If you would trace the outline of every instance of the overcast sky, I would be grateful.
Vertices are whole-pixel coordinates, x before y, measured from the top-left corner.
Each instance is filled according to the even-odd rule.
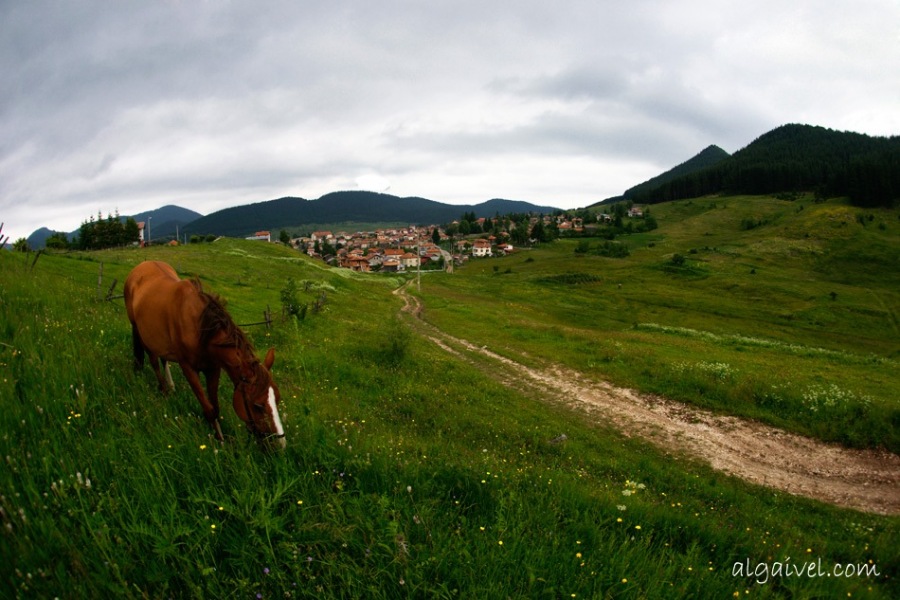
[[[0,0],[0,218],[13,241],[42,226],[70,231],[97,211],[131,214],[173,203],[207,214],[226,207],[291,195],[312,199],[335,190],[363,189],[461,204],[501,197],[568,208],[584,206],[614,195],[685,160],[712,143],[732,153],[780,124],[805,123],[878,135],[900,135],[900,4],[899,0],[587,1],[264,0],[98,1]]]

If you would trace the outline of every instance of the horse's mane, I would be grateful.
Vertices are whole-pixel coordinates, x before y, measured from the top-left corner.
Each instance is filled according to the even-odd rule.
[[[252,345],[241,330],[234,322],[232,318],[225,308],[224,301],[217,295],[204,292],[198,289],[201,297],[206,303],[200,318],[200,343],[203,348],[208,347],[214,337],[221,332],[225,333],[225,343],[219,342],[220,345],[233,345],[243,354],[255,355]]]

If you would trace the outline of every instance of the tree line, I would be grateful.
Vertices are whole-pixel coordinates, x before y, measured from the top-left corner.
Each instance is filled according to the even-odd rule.
[[[786,125],[764,135],[732,156],[711,167],[687,174],[654,188],[639,190],[629,196],[636,202],[648,204],[696,197],[718,193],[741,194],[764,194],[811,191],[821,198],[847,196],[853,204],[863,207],[892,206],[900,199],[900,137],[884,138],[803,125]]]
[[[122,220],[116,210],[116,214],[109,214],[105,219],[99,211],[96,219],[92,216],[82,223],[77,236],[70,246],[82,250],[92,250],[124,246],[139,243],[140,239],[140,230],[138,225],[132,217]],[[48,248],[50,244],[48,239]]]

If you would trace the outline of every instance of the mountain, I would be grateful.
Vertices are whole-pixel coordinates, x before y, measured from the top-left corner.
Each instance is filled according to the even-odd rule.
[[[848,196],[853,203],[862,206],[890,206],[900,200],[900,137],[875,137],[852,132],[840,132],[816,126],[788,124],[766,133],[730,157],[704,169],[679,176],[655,186],[634,191],[631,199],[644,204],[695,197],[717,193],[742,194],[768,194],[782,192],[813,191],[822,196]]]
[[[193,221],[203,216],[195,211],[174,205],[167,205],[156,209],[142,212],[131,216],[135,221],[140,222],[150,223],[150,234],[153,239],[174,239],[176,231]],[[47,239],[55,232],[45,227],[41,227],[30,235],[27,239],[29,247],[33,249],[40,249],[45,247]],[[79,233],[78,229],[66,234],[70,241],[75,239]],[[124,222],[130,216],[120,216],[120,220]]]
[[[185,226],[194,221],[204,216],[192,210],[174,205],[167,205],[157,209],[136,214],[131,217],[138,222],[150,223],[150,236],[155,240],[171,238],[175,238],[176,232],[180,233]]]
[[[553,213],[556,208],[519,201],[495,199],[476,205],[451,205],[417,197],[402,197],[365,191],[341,191],[327,194],[316,200],[288,197],[220,210],[190,223],[183,231],[188,234],[212,234],[241,237],[261,230],[276,231],[283,229],[312,229],[315,225],[348,222],[369,223],[442,224],[458,219],[464,212],[473,212],[478,216],[488,217],[515,212]]]
[[[29,248],[36,249],[44,248],[47,240],[54,232],[46,227],[41,227],[26,238]]]
[[[625,191],[622,195],[627,199],[633,199],[645,191],[654,189],[664,184],[684,176],[689,175],[713,166],[730,157],[729,153],[715,145],[710,145],[692,158],[663,173],[652,178]]]

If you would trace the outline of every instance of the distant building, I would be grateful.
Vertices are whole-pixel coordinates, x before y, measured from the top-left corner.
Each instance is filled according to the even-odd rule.
[[[488,239],[476,239],[473,246],[472,251],[472,255],[475,257],[479,257],[492,256],[491,243]]]
[[[258,231],[253,236],[249,236],[245,239],[250,240],[258,240],[262,241],[271,242],[271,235],[269,231]]]

